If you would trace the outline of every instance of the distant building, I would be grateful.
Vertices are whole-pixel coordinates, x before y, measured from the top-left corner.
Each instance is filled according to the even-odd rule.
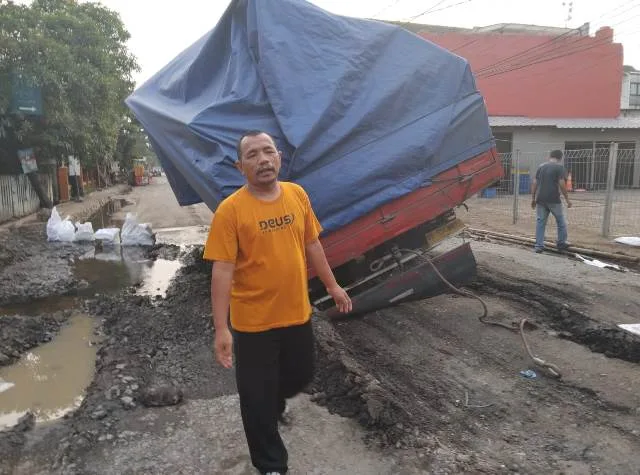
[[[627,67],[623,75],[621,101],[621,110],[624,115],[635,115],[640,116],[640,71],[636,71],[635,69]]]
[[[614,33],[610,27],[602,27],[591,37],[588,23],[576,29],[514,24],[500,24],[470,29],[427,25],[409,24],[405,28],[442,47],[467,59],[475,75],[478,87],[485,99],[498,149],[508,160],[507,169],[514,165],[515,152],[519,151],[519,168],[533,172],[550,150],[558,148],[566,151],[566,165],[572,173],[574,186],[586,189],[601,189],[606,181],[609,144],[617,141],[620,149],[616,181],[618,187],[640,187],[640,72],[628,67],[623,68],[623,47],[613,41]]]

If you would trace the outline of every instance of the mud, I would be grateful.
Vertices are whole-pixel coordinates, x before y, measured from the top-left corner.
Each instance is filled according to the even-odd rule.
[[[71,316],[69,311],[59,312],[52,315],[33,316],[15,315],[0,315],[0,367],[10,365],[14,363],[25,353],[43,343],[51,341],[63,323]]]
[[[575,309],[567,302],[573,304],[583,301],[579,295],[560,292],[555,288],[536,282],[521,280],[515,282],[506,275],[498,273],[493,269],[490,273],[485,269],[480,269],[478,281],[470,287],[481,294],[490,295],[528,306],[535,319],[539,319],[558,333],[561,337],[586,346],[592,351],[601,353],[608,357],[617,358],[636,363],[640,362],[640,337],[629,333],[617,326],[590,317],[585,313]]]
[[[87,310],[100,319],[103,341],[97,355],[96,374],[82,405],[69,421],[70,432],[66,442],[66,450],[58,455],[60,466],[81,467],[87,455],[94,447],[116,438],[124,429],[125,420],[142,406],[150,407],[179,404],[187,400],[234,394],[235,390],[233,374],[218,367],[214,362],[212,352],[213,330],[210,316],[209,283],[208,279],[209,267],[196,257],[199,251],[180,255],[184,264],[176,273],[163,298],[131,294],[138,289],[131,289],[130,295],[117,294],[88,301]],[[168,250],[165,257],[174,251]]]
[[[640,411],[640,379],[636,368],[639,340],[609,323],[587,315],[585,309],[598,309],[591,298],[585,299],[577,286],[556,286],[544,279],[533,281],[502,274],[497,268],[510,268],[490,254],[489,259],[484,260],[476,281],[469,287],[485,297],[492,316],[508,324],[526,317],[533,325],[527,336],[538,355],[561,366],[563,379],[552,379],[527,356],[516,333],[479,323],[480,307],[472,300],[449,295],[380,311],[362,318],[319,325],[320,372],[313,386],[314,399],[337,413],[355,418],[370,430],[371,438],[382,450],[399,450],[411,459],[418,458],[431,473],[636,473],[640,462],[640,433],[635,422]],[[627,300],[599,303],[609,309],[608,319],[625,321],[626,316],[615,309],[634,301],[634,284],[628,280]],[[519,372],[530,368],[538,374],[534,380],[524,379]]]
[[[89,245],[74,245],[59,243],[46,243],[46,235],[41,226],[35,228],[6,231],[0,234],[0,257],[3,261],[0,271],[0,306],[22,303],[57,295],[65,295],[83,286],[82,281],[73,274],[72,263],[74,259],[87,252]]]
[[[616,328],[616,322],[632,322],[637,314],[636,277],[592,270],[500,246],[479,245],[475,248],[481,271],[470,287],[487,301],[492,317],[508,323],[526,317],[532,325],[526,334],[536,354],[561,366],[563,378],[549,378],[524,352],[518,334],[478,322],[481,308],[475,301],[449,294],[380,311],[363,317],[333,322],[314,317],[318,356],[317,375],[308,390],[312,400],[336,414],[350,418],[366,431],[366,442],[394,467],[381,463],[368,473],[638,473],[640,438],[636,423],[640,408],[637,339]],[[229,434],[229,424],[237,424],[234,375],[214,363],[212,348],[213,333],[210,305],[210,265],[200,259],[202,248],[159,244],[142,254],[165,263],[168,279],[143,288],[145,270],[120,274],[127,287],[83,294],[80,305],[96,320],[99,340],[94,377],[79,408],[56,423],[0,433],[0,453],[14,454],[0,461],[0,473],[111,473],[118,467],[136,467],[142,472],[174,473],[182,467],[216,467],[200,440],[220,445],[219,434]],[[246,473],[247,457],[226,462],[231,473]],[[243,453],[241,434],[233,432],[233,450]],[[628,287],[612,295],[608,287],[622,281]],[[109,284],[85,277],[90,289]],[[529,368],[538,376],[528,380],[519,373]],[[154,453],[159,461],[134,458]],[[555,266],[563,272],[557,274],[543,272]],[[205,423],[193,420],[199,417],[212,417]],[[11,262],[30,258],[26,253]]]
[[[94,321],[86,315],[74,314],[55,337],[45,344],[25,354],[16,364],[0,369],[0,379],[11,382],[13,386],[0,394],[0,428],[13,426],[23,416],[29,412],[34,414],[37,422],[49,421],[61,418],[78,407],[83,397],[84,391],[93,377],[95,346],[93,339],[93,329]]]

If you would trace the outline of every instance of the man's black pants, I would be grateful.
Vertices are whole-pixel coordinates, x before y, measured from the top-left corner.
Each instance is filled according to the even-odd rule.
[[[278,431],[278,420],[286,405],[286,400],[301,392],[313,377],[315,352],[312,325],[310,320],[306,324],[254,333],[234,332],[234,348],[237,385],[243,424],[253,465],[262,473],[273,471],[285,473],[288,469],[288,453]]]

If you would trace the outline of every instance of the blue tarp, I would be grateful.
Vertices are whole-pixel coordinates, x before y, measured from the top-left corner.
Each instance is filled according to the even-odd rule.
[[[436,174],[490,149],[493,145],[486,109],[467,61],[393,24],[333,15],[303,0],[233,0],[214,29],[180,54],[125,100],[146,130],[181,206],[204,201],[214,212],[219,202],[243,184],[243,178],[234,167],[236,142],[244,131],[257,128],[271,133],[283,153],[281,179],[300,183],[308,192],[319,219],[327,232],[343,226],[383,204],[423,187]]]

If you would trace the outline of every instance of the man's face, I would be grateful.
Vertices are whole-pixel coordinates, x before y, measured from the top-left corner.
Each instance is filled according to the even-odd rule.
[[[265,134],[261,134],[257,136],[249,136],[244,138],[240,147],[242,153],[237,163],[237,167],[245,176],[250,184],[258,186],[262,186],[270,184],[277,180],[281,165],[281,155],[271,138]]]

